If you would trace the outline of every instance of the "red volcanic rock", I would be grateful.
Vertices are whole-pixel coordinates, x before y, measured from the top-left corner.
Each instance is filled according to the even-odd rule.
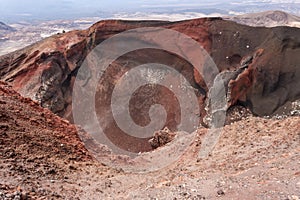
[[[38,103],[33,101],[29,98],[24,98],[5,83],[0,82],[0,153],[0,158],[7,158],[5,152],[13,152],[13,159],[38,160],[41,158],[45,158],[45,162],[53,163],[54,158],[61,162],[68,162],[72,159],[78,161],[91,161],[93,159],[82,143],[78,135],[78,131],[74,125],[63,119],[57,116],[48,109],[40,107]],[[85,132],[79,131],[83,134]]]
[[[154,149],[165,145],[173,140],[176,135],[176,134],[172,132],[171,132],[167,127],[162,130],[155,132],[153,138],[150,139],[149,142]]]
[[[73,85],[78,69],[89,52],[100,43],[114,35],[130,29],[142,27],[162,27],[178,31],[190,37],[199,43],[211,56],[219,69],[223,74],[229,107],[241,102],[252,110],[257,115],[269,115],[286,102],[297,99],[300,94],[299,86],[300,76],[299,58],[300,48],[300,29],[288,27],[265,28],[240,25],[230,21],[226,21],[219,18],[205,18],[178,22],[152,21],[125,21],[115,20],[101,21],[95,24],[87,30],[81,31],[73,31],[63,34],[56,35],[23,49],[0,57],[0,70],[1,80],[9,82],[13,88],[24,96],[29,97],[37,101],[43,106],[72,121],[72,113],[71,106]],[[201,75],[194,69],[192,65],[181,57],[168,52],[154,50],[132,52],[121,57],[113,63],[104,75],[106,83],[100,81],[101,91],[96,98],[101,102],[97,107],[97,113],[106,119],[107,130],[115,130],[109,124],[114,124],[111,111],[109,111],[111,93],[116,83],[129,69],[142,64],[153,62],[157,62],[171,66],[185,76],[195,90],[200,106],[201,117],[205,115],[204,103],[211,86],[207,85]],[[167,126],[174,131],[179,123],[177,103],[171,103],[165,100],[164,104],[170,104],[167,110],[171,112],[167,119]],[[131,111],[136,124],[145,125],[149,122],[149,117],[139,114],[147,111],[132,106]],[[148,109],[150,104],[159,102],[146,95],[134,99],[132,103],[144,102],[144,109]],[[216,75],[209,71],[203,71],[203,76],[213,81]],[[165,89],[159,89],[155,94],[158,100],[166,94]],[[193,54],[193,49],[183,48],[184,54]],[[168,38],[176,42],[176,38]],[[199,58],[203,64],[205,62]]]
[[[263,49],[259,49],[255,52],[254,56],[246,56],[247,60],[242,60],[241,62],[241,66],[242,68],[238,73],[237,77],[234,79],[230,79],[230,80],[228,84],[228,92],[227,97],[228,101],[228,105],[234,105],[239,101],[247,101],[247,96],[246,98],[247,93],[252,85],[253,85],[253,78],[254,64],[256,61],[262,54],[264,50]],[[242,69],[245,68],[245,70]]]
[[[8,55],[1,58],[1,75],[2,79],[10,83],[14,89],[21,93],[22,95],[36,100],[44,107],[48,108],[54,112],[61,115],[65,114],[66,105],[70,103],[70,96],[68,94],[70,78],[70,74],[78,67],[81,60],[83,60],[86,54],[85,45],[81,45],[85,42],[87,36],[86,31],[73,31],[65,35],[55,35],[27,48]]]

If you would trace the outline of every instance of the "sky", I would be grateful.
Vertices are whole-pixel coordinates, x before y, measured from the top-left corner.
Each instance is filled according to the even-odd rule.
[[[208,14],[214,12],[223,12],[225,13],[230,11],[239,12],[250,12],[261,11],[271,9],[283,10],[291,12],[295,14],[300,11],[300,0],[227,0],[149,0],[0,0],[0,21],[40,20],[66,19],[84,17],[99,17],[108,18],[120,13],[133,13],[137,12],[150,13],[166,13],[175,14],[188,11],[201,12]]]

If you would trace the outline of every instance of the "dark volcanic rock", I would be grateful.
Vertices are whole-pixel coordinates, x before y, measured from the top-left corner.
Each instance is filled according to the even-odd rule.
[[[220,70],[228,70],[232,71],[239,70],[242,72],[236,78],[229,81],[228,88],[229,95],[227,96],[229,107],[239,101],[244,102],[256,115],[270,115],[287,101],[293,101],[300,97],[300,91],[297,86],[299,83],[300,68],[299,64],[300,58],[296,55],[300,55],[300,36],[299,38],[300,29],[287,27],[263,28],[254,28],[230,23],[232,22],[218,20],[214,24],[212,43],[212,56]],[[232,57],[241,58],[240,64],[232,63]],[[232,68],[234,65],[239,67]]]

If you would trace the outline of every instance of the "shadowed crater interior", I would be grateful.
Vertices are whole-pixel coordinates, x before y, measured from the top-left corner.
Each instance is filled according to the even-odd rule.
[[[194,79],[194,71],[192,65],[180,57],[171,53],[162,50],[152,49],[143,49],[128,53],[120,57],[107,68],[98,82],[95,100],[96,113],[101,127],[102,127],[105,134],[112,143],[121,149],[135,153],[149,151],[153,149],[149,143],[150,137],[144,138],[139,138],[126,133],[118,127],[113,115],[111,104],[111,100],[113,92],[117,84],[123,92],[131,89],[132,85],[122,83],[122,78],[127,72],[130,73],[130,70],[141,65],[151,63],[157,63],[165,65],[178,71],[178,76],[183,75],[193,88],[199,88]],[[162,128],[167,127],[172,131],[176,131],[181,119],[180,105],[175,95],[170,89],[164,86],[156,84],[147,84],[140,87],[131,94],[130,94],[129,108],[125,108],[118,104],[121,113],[123,109],[129,109],[130,117],[135,124],[142,127],[148,125],[151,121],[149,114],[152,105],[159,104],[165,109],[167,115],[165,124]],[[170,83],[178,82],[179,77],[167,75],[164,80],[165,85],[173,85]],[[157,75],[154,70],[149,72],[147,72],[150,77],[155,79]],[[199,92],[194,92],[199,100],[203,99],[203,95]],[[127,100],[128,96],[119,97]],[[156,116],[154,117],[159,119],[163,116]],[[167,73],[162,70],[161,74]]]

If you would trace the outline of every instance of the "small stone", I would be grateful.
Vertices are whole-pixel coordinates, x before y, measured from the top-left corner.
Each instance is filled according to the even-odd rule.
[[[153,149],[155,149],[159,147],[163,146],[170,142],[175,138],[176,134],[172,132],[166,127],[162,130],[158,131],[155,132],[153,137],[148,141],[150,145],[151,145]]]
[[[225,192],[221,189],[217,191],[218,196],[226,195],[225,194]]]
[[[203,196],[199,194],[197,195],[192,199],[199,200],[203,200],[207,199]]]
[[[21,199],[28,199],[28,194],[26,193],[22,193],[21,195]]]
[[[299,200],[299,197],[295,195],[292,195],[292,197],[291,195],[289,199],[292,200]]]
[[[72,165],[70,165],[69,168],[71,170],[76,170],[76,167]]]

